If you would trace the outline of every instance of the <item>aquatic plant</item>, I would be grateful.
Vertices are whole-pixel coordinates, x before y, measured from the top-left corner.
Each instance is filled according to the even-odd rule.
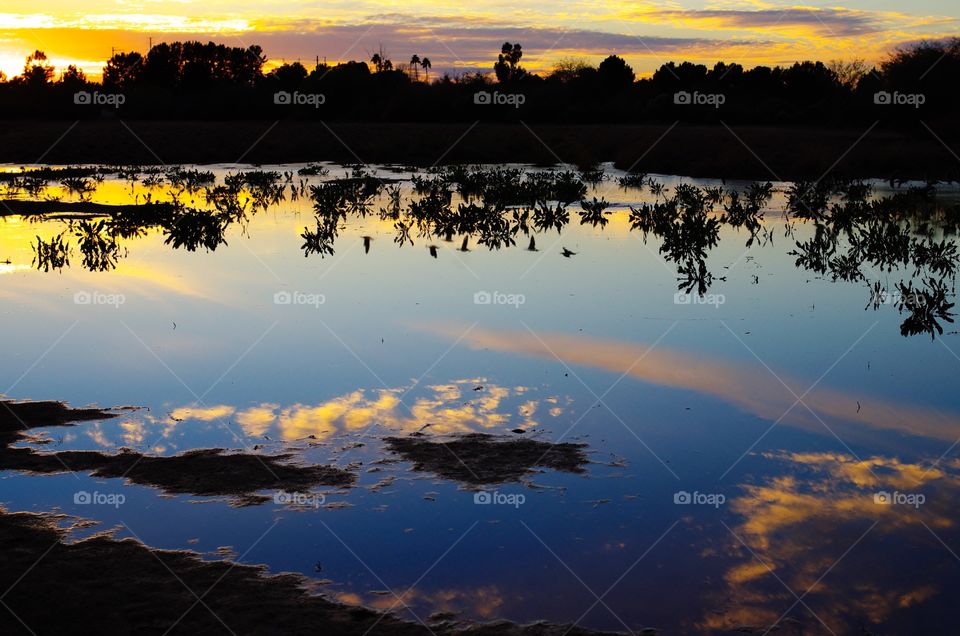
[[[554,207],[542,202],[535,207],[532,219],[535,228],[539,231],[545,231],[551,229],[555,229],[560,234],[564,226],[569,223],[570,218],[569,214],[564,205],[559,203]]]
[[[633,173],[631,172],[617,178],[617,182],[620,187],[624,189],[634,189],[641,190],[645,185],[647,176],[646,173]]]
[[[304,241],[301,248],[304,252],[304,256],[308,257],[313,254],[318,254],[322,257],[335,254],[333,244],[338,235],[338,223],[336,219],[318,216],[315,229],[305,227],[301,237]]]
[[[87,199],[95,191],[97,187],[95,183],[89,179],[82,177],[68,177],[60,181],[60,185],[69,193],[78,195],[81,200]]]
[[[173,216],[172,220],[164,226],[165,244],[171,245],[175,249],[183,248],[192,252],[202,247],[208,251],[214,251],[221,245],[226,243],[225,232],[229,222],[225,217],[220,214],[208,211],[189,208],[180,208]]]
[[[322,165],[313,163],[315,164],[309,164],[297,170],[298,175],[305,176],[325,176],[329,174],[330,170]]]
[[[47,272],[54,270],[58,271],[62,271],[63,267],[69,266],[70,245],[64,239],[62,232],[46,241],[37,235],[35,245],[33,245],[34,255],[32,265],[38,269]]]
[[[901,334],[905,336],[917,335],[927,333],[931,335],[931,339],[944,333],[941,322],[953,323],[955,314],[949,310],[954,307],[954,303],[948,301],[948,289],[942,281],[933,278],[929,278],[924,281],[924,287],[914,288],[912,282],[898,284],[898,310],[910,312],[900,327]]]
[[[189,192],[194,192],[198,191],[204,187],[214,184],[216,180],[214,173],[210,171],[202,171],[195,169],[185,169],[178,167],[167,171],[165,175],[170,184],[177,188],[182,188]]]
[[[603,199],[598,200],[595,196],[592,201],[581,201],[580,203],[582,210],[580,213],[581,221],[581,226],[588,223],[595,227],[599,226],[604,227],[610,221],[606,215],[605,211],[611,205]]]
[[[115,269],[117,262],[125,252],[119,245],[115,235],[110,234],[110,229],[105,220],[102,219],[94,222],[84,220],[73,222],[72,226],[74,235],[78,240],[78,248],[83,256],[83,266],[90,271],[106,271]]]

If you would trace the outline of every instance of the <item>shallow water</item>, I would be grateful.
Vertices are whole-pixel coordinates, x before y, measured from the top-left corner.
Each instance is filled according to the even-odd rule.
[[[576,202],[564,229],[535,232],[536,252],[523,232],[501,250],[419,235],[400,245],[395,221],[376,214],[388,198],[376,198],[368,216],[347,215],[329,253],[304,255],[302,232],[317,225],[309,195],[254,208],[227,228],[217,249],[176,250],[159,227],[118,241],[117,259],[102,271],[88,271],[77,248],[63,269],[38,270],[33,246],[68,229],[66,219],[7,216],[0,221],[0,288],[5,336],[0,388],[11,399],[63,400],[74,406],[142,406],[115,419],[37,430],[40,450],[129,448],[161,456],[211,446],[268,454],[293,450],[299,461],[348,467],[359,475],[355,487],[314,492],[296,506],[280,500],[244,507],[227,498],[163,495],[157,489],[79,474],[44,476],[4,473],[2,503],[8,510],[61,511],[102,523],[77,535],[110,528],[157,548],[191,548],[218,559],[227,545],[239,560],[311,576],[325,595],[419,619],[447,610],[464,619],[571,622],[598,629],[695,633],[778,623],[788,633],[848,633],[862,628],[927,634],[953,617],[952,599],[960,577],[960,538],[955,513],[960,495],[960,403],[954,378],[960,367],[960,342],[948,320],[913,336],[900,333],[909,313],[888,300],[873,305],[871,283],[891,291],[899,281],[943,280],[953,303],[953,275],[864,265],[864,278],[850,283],[797,265],[796,244],[816,236],[813,222],[784,217],[787,184],[775,184],[757,237],[748,248],[749,231],[724,224],[704,261],[713,277],[700,297],[678,296],[678,267],[661,253],[662,239],[631,228],[630,207],[663,200],[682,183],[716,187],[719,182],[656,176],[668,193],[619,187],[610,171],[588,194],[611,202],[604,227],[581,223]],[[460,482],[414,466],[384,447],[383,437],[419,432],[431,439],[472,432],[584,444],[590,462],[582,473],[537,469],[518,480],[481,487]],[[169,199],[170,189],[108,177],[88,198],[113,204]],[[122,505],[75,504],[80,491],[125,495]],[[399,180],[405,202],[415,197],[406,171],[381,168],[375,176]],[[309,186],[345,173],[333,165],[329,176],[302,177]],[[201,194],[183,192],[180,201],[205,207]],[[34,198],[77,196],[51,188]],[[892,194],[886,184],[876,183],[873,197]],[[215,166],[220,181],[238,166]]]

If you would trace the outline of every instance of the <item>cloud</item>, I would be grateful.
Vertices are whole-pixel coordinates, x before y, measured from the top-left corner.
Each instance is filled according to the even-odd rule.
[[[54,19],[49,16],[21,16],[8,27],[0,27],[0,35],[17,41],[3,49],[17,48],[7,72],[18,72],[28,51],[38,47],[46,51],[57,66],[101,56],[105,38],[122,50],[143,50],[147,37],[156,42],[183,40],[211,40],[231,46],[261,45],[269,59],[312,63],[315,57],[332,63],[349,60],[366,60],[382,44],[396,62],[405,62],[413,52],[430,57],[435,73],[490,72],[503,41],[522,42],[525,53],[522,63],[531,71],[549,70],[557,58],[572,56],[600,59],[612,53],[654,59],[652,66],[658,66],[670,57],[723,59],[738,51],[748,55],[779,46],[768,38],[718,38],[701,36],[635,35],[591,29],[568,29],[560,27],[521,27],[438,19],[403,20],[403,16],[380,17],[378,22],[354,24],[331,24],[315,20],[268,18],[230,21],[216,24],[202,19],[183,20],[146,14],[117,16],[88,16],[82,19]],[[81,65],[88,74],[98,74],[100,68]],[[32,27],[17,28],[17,24],[28,24]]]
[[[902,403],[870,394],[819,387],[799,401],[796,391],[812,384],[809,379],[795,378],[784,372],[775,376],[761,367],[676,351],[662,345],[651,350],[645,344],[560,333],[541,333],[536,336],[526,331],[503,331],[475,328],[461,339],[472,347],[552,360],[558,357],[569,364],[601,369],[651,384],[696,392],[714,397],[765,420],[826,434],[825,421],[853,433],[858,429],[896,432],[950,442],[955,441],[960,424],[960,413],[942,411],[919,404]],[[432,324],[417,327],[451,339],[460,338],[464,331],[463,325]]]
[[[751,10],[675,10],[644,14],[648,16],[656,16],[664,19],[681,21],[695,26],[699,23],[712,29],[743,29],[747,30],[768,29],[791,30],[798,27],[812,34],[831,37],[850,37],[879,32],[887,28],[888,21],[882,14],[841,8],[830,8],[826,9],[801,7]]]
[[[729,509],[743,521],[717,531],[729,546],[712,554],[726,566],[718,587],[707,594],[713,603],[723,606],[723,612],[708,612],[697,625],[704,631],[729,631],[741,625],[769,626],[785,618],[784,609],[795,600],[784,588],[804,593],[805,603],[832,633],[851,633],[868,621],[869,627],[907,622],[950,603],[949,589],[956,567],[943,547],[957,542],[956,505],[960,491],[960,479],[954,466],[907,462],[894,457],[875,456],[863,459],[842,453],[822,452],[763,454],[763,458],[778,474],[740,485],[743,494],[730,499]],[[880,491],[928,494],[923,505],[878,504],[874,497]],[[906,553],[913,576],[903,576],[903,564]],[[917,605],[919,614],[906,612]],[[904,552],[894,546],[910,546]]]
[[[412,433],[429,427],[431,433],[439,435],[486,431],[538,425],[534,417],[542,404],[559,404],[558,396],[524,399],[531,390],[527,387],[502,387],[479,379],[456,379],[447,384],[426,386],[422,395],[406,397],[406,390],[402,388],[385,389],[374,391],[357,390],[317,404],[261,404],[240,410],[225,405],[202,409],[186,407],[177,409],[172,414],[179,419],[211,421],[218,418],[235,414],[236,420],[249,437],[258,437],[275,432],[282,440],[291,441],[308,438],[326,440],[337,434],[361,432],[372,426],[378,426],[393,432]],[[550,417],[559,417],[564,410],[557,407],[549,409]],[[479,383],[483,389],[475,390]]]
[[[503,41],[522,42],[525,52],[523,64],[532,71],[548,70],[562,57],[583,57],[595,63],[610,53],[622,54],[642,76],[672,58],[697,62],[738,61],[746,65],[782,63],[803,59],[848,57],[853,49],[858,56],[877,60],[898,41],[945,36],[956,30],[958,18],[838,7],[774,6],[748,2],[693,9],[674,2],[611,2],[602,6],[575,0],[558,9],[499,4],[492,0],[466,8],[424,2],[404,5],[404,12],[377,2],[315,4],[295,1],[287,11],[275,13],[241,1],[228,7],[216,0],[208,4],[163,5],[143,2],[126,3],[114,12],[80,11],[64,3],[35,13],[24,1],[20,12],[0,12],[0,65],[6,72],[19,72],[25,52],[41,47],[60,65],[78,62],[88,74],[99,75],[99,67],[88,62],[104,56],[104,40],[119,49],[143,51],[149,37],[155,42],[190,39],[209,40],[236,46],[261,45],[270,59],[312,61],[317,57],[332,62],[367,59],[382,43],[399,63],[414,53],[431,58],[435,73],[489,71]]]

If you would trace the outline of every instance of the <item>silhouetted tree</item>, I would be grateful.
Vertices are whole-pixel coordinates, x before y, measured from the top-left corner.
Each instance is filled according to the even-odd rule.
[[[418,55],[414,54],[411,58],[410,65],[413,70],[414,74],[414,79],[418,81],[418,68],[420,64],[420,59]]]
[[[144,73],[143,56],[137,52],[117,53],[108,60],[103,72],[103,85],[117,90],[123,90],[137,82]]]
[[[654,72],[652,80],[655,85],[673,90],[678,87],[688,87],[700,85],[705,81],[707,73],[707,66],[685,62],[678,65],[671,61],[663,65]]]
[[[372,55],[371,60],[377,73],[387,72],[393,70],[393,65],[386,53],[381,43],[378,51]]]
[[[586,71],[596,71],[584,59],[565,58],[556,62],[548,78],[563,83],[569,82],[578,79],[582,77]]]
[[[30,86],[43,86],[51,82],[55,71],[53,67],[48,63],[48,59],[46,55],[43,51],[37,50],[27,56],[22,78],[24,83]]]
[[[718,61],[712,67],[688,62],[668,62],[640,81],[623,58],[611,54],[596,67],[577,59],[563,59],[545,76],[529,73],[521,66],[523,52],[520,43],[504,42],[494,64],[494,73],[447,74],[430,84],[431,60],[415,54],[408,65],[393,66],[382,46],[366,62],[350,62],[306,68],[300,63],[283,64],[264,73],[266,59],[260,46],[230,47],[210,42],[187,41],[156,44],[147,53],[123,52],[113,55],[104,66],[101,83],[106,89],[128,93],[117,112],[125,117],[172,118],[223,118],[276,116],[271,91],[310,91],[337,96],[319,108],[285,109],[292,117],[400,121],[458,121],[469,116],[504,122],[519,120],[564,122],[712,121],[800,124],[848,124],[881,119],[885,126],[916,126],[919,120],[931,123],[942,136],[960,132],[952,115],[960,105],[960,38],[915,44],[895,51],[878,69],[867,69],[861,60],[822,62],[806,61],[786,66],[744,68],[740,64]],[[0,117],[48,116],[99,117],[109,110],[75,107],[66,95],[93,85],[75,65],[64,69],[59,81],[44,52],[37,51],[26,58],[24,73],[8,81],[0,74]],[[523,108],[470,108],[478,91],[490,91],[493,80],[522,89],[527,98]],[[703,100],[681,103],[678,92],[722,93],[726,98],[720,107],[703,106]],[[923,94],[922,108],[915,108],[898,97],[889,108],[877,99],[880,92]],[[421,69],[427,86],[418,82]]]
[[[911,46],[899,49],[882,63],[883,90],[890,92],[898,91],[902,93],[924,95],[924,109],[945,113],[955,113],[960,104],[960,37],[946,40],[937,42],[924,41]]]
[[[606,87],[615,89],[629,87],[634,82],[635,74],[632,68],[621,57],[614,55],[610,55],[601,62],[597,70],[599,79]]]
[[[783,71],[783,81],[788,97],[811,100],[833,96],[841,86],[837,76],[821,62],[804,61],[793,65]]]
[[[295,89],[308,77],[308,73],[305,67],[299,62],[295,62],[290,64],[284,64],[271,70],[267,75],[265,79],[274,81],[282,87],[291,90]]]
[[[858,58],[849,61],[839,60],[833,60],[829,62],[828,67],[831,72],[833,72],[840,84],[849,90],[855,90],[862,77],[869,71],[863,59]]]
[[[522,54],[522,48],[519,43],[513,44],[505,42],[502,47],[494,68],[497,79],[502,83],[514,81],[526,75],[526,71],[519,64]]]
[[[86,74],[75,65],[69,65],[61,77],[60,82],[62,85],[74,88],[78,88],[87,84]]]

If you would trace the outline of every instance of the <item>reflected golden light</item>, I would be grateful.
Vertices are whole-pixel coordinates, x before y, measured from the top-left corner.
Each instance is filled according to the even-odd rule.
[[[514,417],[524,426],[534,426],[538,424],[534,416],[541,408],[541,403],[557,404],[560,399],[553,395],[543,399],[529,398],[530,389],[526,387],[501,387],[476,378],[454,381],[448,384],[423,387],[429,394],[410,398],[404,397],[404,389],[387,389],[372,391],[357,390],[316,405],[296,404],[283,407],[277,404],[261,404],[242,409],[225,405],[206,407],[180,407],[170,414],[174,420],[212,421],[233,415],[243,431],[250,437],[261,437],[275,429],[284,441],[308,439],[326,440],[339,434],[360,432],[371,426],[380,426],[396,433],[412,433],[425,428],[438,435],[485,431],[508,426]],[[550,408],[551,417],[558,417],[564,410],[559,407]],[[483,390],[473,390],[478,383],[483,383]],[[506,402],[517,402],[517,406],[508,406]],[[464,387],[469,387],[469,393],[465,394]]]
[[[207,422],[215,421],[233,415],[236,410],[234,407],[226,405],[218,405],[207,407],[181,407],[174,410],[170,413],[171,418],[175,420],[195,420]]]
[[[850,58],[851,52],[875,64],[896,44],[926,38],[949,37],[957,28],[956,10],[915,7],[913,12],[864,7],[749,4],[741,5],[686,6],[676,2],[665,3],[614,1],[602,5],[575,0],[560,10],[555,6],[529,7],[475,3],[467,7],[430,0],[405,4],[402,17],[393,6],[332,4],[319,15],[312,7],[296,4],[278,12],[250,2],[159,2],[121,3],[109,9],[98,4],[47,2],[42,11],[24,0],[9,0],[0,16],[0,66],[10,77],[21,72],[25,55],[37,47],[45,50],[59,69],[73,62],[92,76],[98,76],[112,46],[144,52],[149,38],[195,39],[240,45],[261,44],[271,59],[311,59],[318,54],[333,62],[342,57],[362,59],[377,41],[416,49],[450,69],[490,71],[496,54],[497,29],[505,31],[500,41],[519,28],[526,30],[524,66],[537,73],[549,71],[562,58],[581,58],[596,64],[611,52],[624,56],[640,76],[646,76],[666,61],[682,59],[710,65],[719,60],[749,65],[789,64],[798,60]],[[355,50],[345,50],[352,43],[359,44]],[[437,48],[438,38],[449,43]]]
[[[420,588],[411,588],[399,594],[368,593],[365,599],[356,593],[346,592],[337,595],[338,600],[353,605],[362,605],[379,611],[394,611],[399,606],[424,606],[429,608],[429,612],[460,613],[465,611],[484,620],[497,618],[505,601],[503,594],[497,586],[485,586],[476,588],[462,589],[446,588],[430,591]]]
[[[261,406],[249,408],[237,414],[236,418],[238,422],[245,434],[251,437],[261,437],[268,431],[276,418],[275,410],[279,406],[275,404],[267,404]]]
[[[124,443],[131,446],[135,446],[141,444],[144,440],[146,432],[143,421],[135,421],[129,420],[121,423],[120,426],[123,432],[122,436]]]
[[[30,270],[33,268],[28,265],[22,264],[4,263],[0,263],[0,275],[8,274],[12,274],[21,271]]]
[[[940,546],[930,532],[942,533],[948,542],[956,535],[955,506],[960,496],[960,473],[932,463],[912,463],[889,457],[858,458],[838,453],[781,453],[763,455],[772,464],[780,463],[786,474],[763,479],[760,483],[740,485],[744,494],[729,501],[730,509],[743,520],[732,529],[729,553],[710,558],[733,559],[722,576],[726,587],[715,593],[725,610],[705,616],[698,625],[704,629],[729,630],[738,625],[769,625],[781,618],[785,600],[782,582],[792,590],[808,591],[808,603],[831,629],[843,634],[852,630],[851,617],[865,617],[878,625],[900,610],[922,604],[940,594],[942,589],[931,581],[940,579],[918,562],[917,576],[903,577],[896,564],[877,557],[876,549],[853,550],[868,530],[883,546],[890,542],[884,535],[900,543],[929,543],[934,551],[915,555],[940,560]],[[926,493],[923,505],[881,504],[875,500],[877,492]]]

